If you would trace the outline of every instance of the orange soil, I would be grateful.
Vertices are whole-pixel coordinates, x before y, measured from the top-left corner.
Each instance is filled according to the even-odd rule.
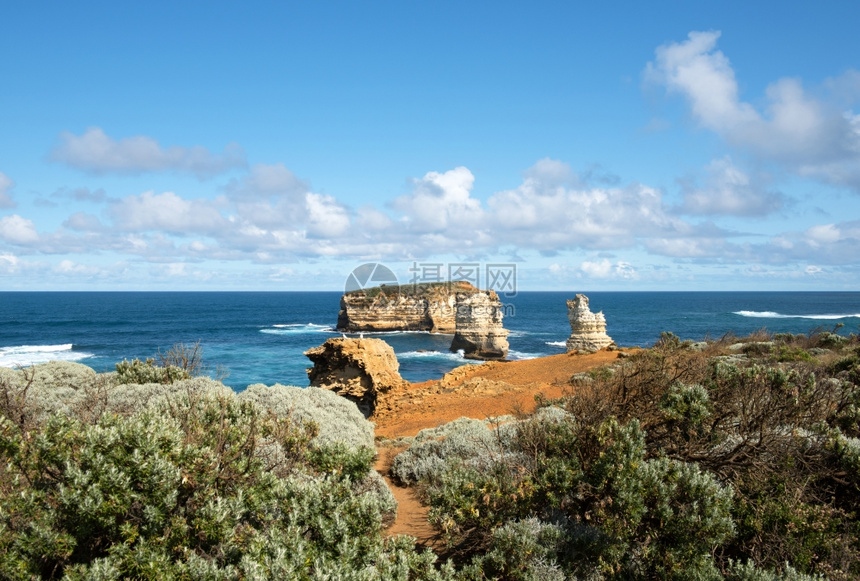
[[[407,384],[404,388],[388,393],[377,405],[376,413],[370,419],[376,423],[375,432],[378,437],[390,439],[414,435],[424,428],[435,427],[464,416],[477,419],[533,411],[536,405],[535,395],[551,399],[561,397],[570,388],[569,379],[573,374],[610,364],[620,356],[618,352],[601,351],[588,355],[563,354],[516,362],[496,362],[459,368],[441,380],[435,380],[414,384]],[[413,489],[397,485],[387,477],[393,459],[403,448],[379,446],[376,469],[383,475],[398,502],[397,519],[387,528],[386,535],[406,534],[415,537],[419,546],[440,550],[442,544],[437,532],[427,521],[428,507],[421,502]],[[477,381],[478,389],[469,388]]]
[[[378,405],[375,415],[370,418],[376,425],[376,436],[390,439],[414,435],[421,429],[438,426],[464,416],[479,419],[510,414],[518,411],[531,412],[536,407],[535,396],[539,394],[550,399],[560,397],[569,387],[569,379],[574,374],[612,363],[619,356],[618,352],[600,351],[589,355],[576,355],[562,354],[528,360],[507,362],[494,362],[471,366],[463,370],[463,375],[446,388],[437,380],[408,385],[403,389],[386,394],[382,405]],[[480,393],[457,389],[461,384],[476,378],[507,384],[501,389]]]

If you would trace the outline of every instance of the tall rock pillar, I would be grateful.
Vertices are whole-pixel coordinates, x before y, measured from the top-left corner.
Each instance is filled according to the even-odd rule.
[[[606,324],[605,317],[602,312],[592,313],[589,308],[589,298],[583,294],[577,294],[574,300],[567,300],[568,316],[571,328],[571,334],[567,341],[567,352],[579,351],[594,352],[613,344],[613,340],[606,334]]]
[[[455,314],[456,330],[450,349],[454,351],[463,350],[465,358],[473,359],[504,359],[507,355],[509,347],[507,339],[508,332],[503,326],[503,306],[497,294],[492,290],[473,293],[457,293],[456,298],[456,310]]]

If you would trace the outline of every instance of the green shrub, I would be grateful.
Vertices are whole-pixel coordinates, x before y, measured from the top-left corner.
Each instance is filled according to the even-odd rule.
[[[808,352],[802,348],[785,345],[781,345],[772,353],[772,357],[775,361],[782,362],[795,362],[804,361],[808,362],[814,360],[813,356]]]
[[[188,372],[181,368],[172,366],[162,367],[156,365],[154,359],[149,358],[144,361],[137,359],[130,361],[125,360],[116,364],[117,382],[120,384],[170,384],[175,381],[190,378],[191,376]]]

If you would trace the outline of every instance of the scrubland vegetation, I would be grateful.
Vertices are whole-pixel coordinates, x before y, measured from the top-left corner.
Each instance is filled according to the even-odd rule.
[[[857,338],[824,332],[803,336],[771,336],[763,331],[758,336],[694,344],[665,333],[656,345],[612,366],[572,377],[569,397],[546,403],[534,416],[493,423],[463,420],[431,432],[420,433],[410,448],[396,457],[392,473],[404,483],[418,485],[431,506],[431,520],[443,531],[463,577],[474,579],[848,579],[860,577],[860,541],[857,515],[860,499],[860,355]]]
[[[370,464],[374,457],[372,427],[351,403],[330,392],[313,388],[255,386],[238,395],[209,378],[176,379],[149,362],[120,364],[118,373],[99,375],[81,364],[53,363],[24,370],[0,370],[0,579],[437,579],[433,554],[418,555],[409,539],[383,540],[382,525],[397,510],[392,494]],[[130,383],[131,376],[160,379],[158,383]]]
[[[825,331],[797,336],[760,334],[695,344],[664,333],[654,347],[619,359],[617,364],[572,377],[568,396],[556,401],[541,401],[537,413],[484,420],[461,419],[396,443],[409,446],[394,459],[392,477],[418,490],[431,507],[430,518],[448,543],[444,558],[417,550],[408,536],[385,540],[382,531],[396,507],[390,492],[372,468],[373,429],[352,403],[322,389],[256,385],[237,395],[219,383],[167,362],[122,362],[112,374],[98,374],[80,364],[54,363],[23,370],[0,370],[0,577],[14,579],[56,578],[83,579],[416,579],[585,580],[668,579],[757,581],[860,578],[860,340]]]

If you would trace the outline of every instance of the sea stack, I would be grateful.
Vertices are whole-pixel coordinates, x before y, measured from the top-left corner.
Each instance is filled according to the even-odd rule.
[[[365,417],[373,415],[381,395],[406,383],[399,374],[399,363],[391,346],[379,339],[332,338],[327,340],[323,345],[310,349],[304,353],[315,365],[307,371],[310,381],[310,385],[328,389],[354,402]]]
[[[496,360],[503,359],[507,356],[509,345],[507,339],[508,332],[503,326],[503,306],[497,294],[491,290],[472,293],[460,293],[456,294],[455,334],[450,349],[455,352],[462,350],[466,358],[473,359]]]
[[[613,344],[613,340],[606,334],[606,324],[605,317],[602,312],[592,313],[589,308],[589,298],[583,294],[577,294],[574,300],[567,300],[568,316],[571,328],[571,334],[567,341],[567,352],[595,352]]]

